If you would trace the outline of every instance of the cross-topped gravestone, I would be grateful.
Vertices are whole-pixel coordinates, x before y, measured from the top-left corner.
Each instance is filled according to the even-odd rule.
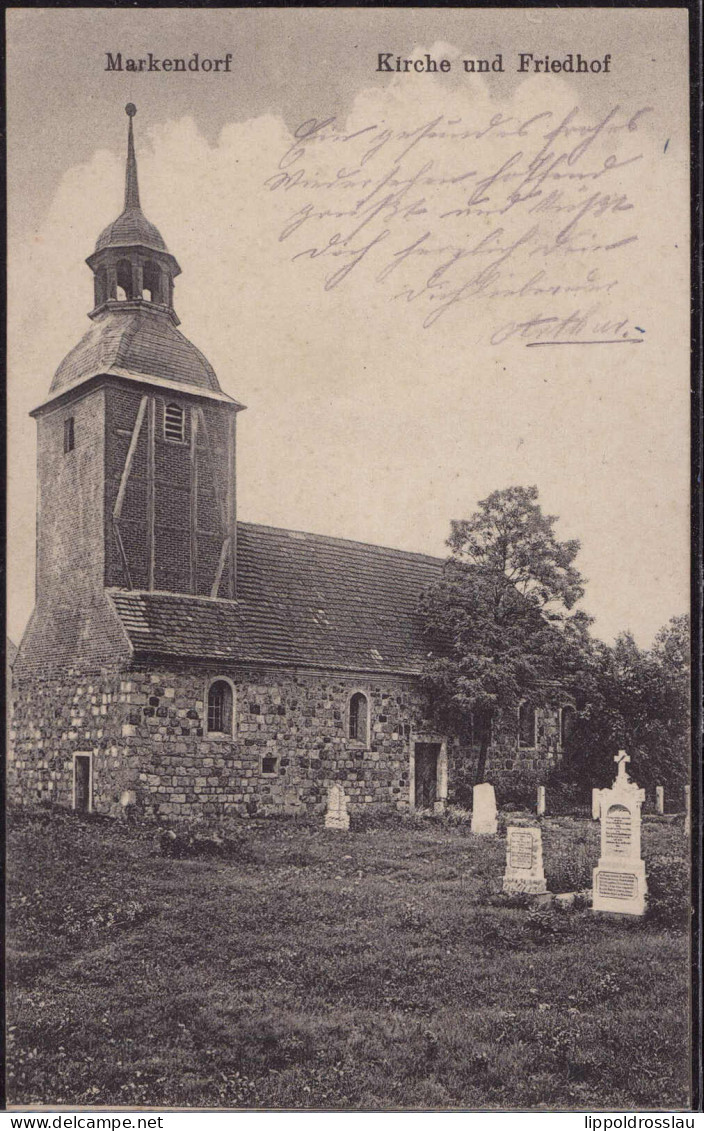
[[[644,863],[640,855],[641,807],[646,793],[628,778],[625,765],[631,760],[624,750],[614,757],[618,767],[617,776],[611,789],[600,790],[601,848],[599,862],[593,873],[593,910],[640,915],[644,914],[647,889]]]
[[[629,781],[625,765],[631,761],[630,756],[622,749],[614,758],[614,760],[617,764],[617,781]]]

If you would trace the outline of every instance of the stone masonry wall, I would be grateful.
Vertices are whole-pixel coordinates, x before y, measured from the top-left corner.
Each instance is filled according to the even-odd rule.
[[[12,717],[10,721],[7,768],[7,790],[9,799],[26,804],[50,802],[71,808],[73,802],[73,754],[89,753],[93,756],[94,810],[107,813],[118,813],[120,794],[133,774],[138,772],[138,751],[128,752],[117,740],[120,730],[119,692],[121,677],[118,670],[86,671],[72,669],[52,677],[18,676],[14,684]]]
[[[143,752],[136,788],[144,812],[175,817],[214,816],[223,812],[254,815],[281,812],[321,811],[325,805],[329,785],[342,783],[353,810],[367,806],[407,808],[409,792],[409,742],[412,734],[434,735],[431,725],[424,721],[420,697],[411,684],[384,680],[335,679],[311,674],[266,673],[252,670],[223,672],[216,669],[206,672],[184,670],[180,672],[131,671],[121,685],[128,714],[122,728],[124,748]],[[225,675],[235,687],[236,715],[234,738],[207,734],[205,720],[209,680]],[[346,716],[350,694],[359,689],[367,693],[371,712],[369,744],[346,737]],[[269,770],[268,758],[276,759],[275,765]]]
[[[409,807],[411,784],[411,743],[443,741],[426,716],[422,697],[412,681],[268,671],[203,668],[185,664],[176,669],[105,669],[98,674],[73,670],[59,677],[19,679],[16,689],[8,775],[9,797],[25,802],[50,801],[71,807],[73,798],[73,754],[90,753],[93,758],[93,809],[118,815],[123,790],[135,791],[139,810],[150,817],[173,820],[259,814],[319,812],[324,809],[329,785],[342,783],[353,810]],[[207,734],[206,719],[207,689],[212,678],[229,678],[235,690],[235,728],[232,736]],[[477,750],[463,749],[452,739],[447,743],[449,798],[468,804]],[[512,750],[507,739],[490,751],[487,780],[519,766],[540,771],[548,764],[546,752]],[[347,737],[349,695],[360,689],[368,696],[370,711],[369,743]]]

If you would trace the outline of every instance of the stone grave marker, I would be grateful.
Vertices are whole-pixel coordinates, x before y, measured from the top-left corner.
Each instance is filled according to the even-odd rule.
[[[482,783],[474,786],[473,791],[473,802],[471,832],[476,835],[497,835],[497,811],[494,787],[489,783]]]
[[[656,786],[656,812],[661,815],[665,814],[664,813],[664,787],[660,786]]]
[[[508,893],[545,894],[547,890],[543,867],[542,842],[541,828],[534,826],[509,826],[507,830],[506,851],[506,868],[503,880],[503,891]]]
[[[602,790],[595,787],[592,791],[592,819],[597,820],[599,819],[601,811],[601,802]]]
[[[544,786],[538,786],[537,791],[537,805],[536,809],[538,817],[544,816],[546,811],[546,791]]]
[[[350,819],[347,809],[347,798],[342,787],[338,785],[334,785],[329,788],[328,795],[327,810],[325,818],[325,827],[341,830],[349,830]]]
[[[601,791],[601,850],[598,864],[593,873],[593,910],[636,915],[644,915],[647,889],[644,862],[641,858],[641,808],[646,793],[627,777],[626,764],[631,759],[621,750],[615,759],[618,765],[617,777],[612,787]]]

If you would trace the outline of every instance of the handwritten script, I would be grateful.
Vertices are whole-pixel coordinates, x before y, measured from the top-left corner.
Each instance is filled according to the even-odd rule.
[[[565,112],[544,109],[523,117],[487,112],[485,121],[436,116],[396,127],[374,120],[344,128],[333,118],[312,119],[301,124],[263,185],[280,203],[278,240],[293,261],[315,276],[326,291],[359,285],[378,302],[383,297],[418,319],[426,331],[459,316],[477,319],[482,338],[497,346],[510,341],[524,345],[593,340],[630,341],[641,340],[637,311],[623,309],[622,279],[628,275],[628,248],[639,240],[638,185],[644,176],[643,127],[652,108],[614,106],[592,121],[576,105]]]

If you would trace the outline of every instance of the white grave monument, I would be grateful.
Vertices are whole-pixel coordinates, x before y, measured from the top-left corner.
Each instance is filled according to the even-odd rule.
[[[593,872],[593,910],[636,915],[644,915],[647,889],[644,862],[641,858],[641,807],[646,793],[627,777],[626,764],[630,759],[624,750],[614,758],[618,765],[617,776],[612,788],[600,791],[601,837],[601,851],[598,865]]]
[[[592,791],[592,819],[596,820],[600,818],[601,796],[602,790],[595,787]]]
[[[546,793],[545,786],[537,786],[537,806],[536,808],[537,816],[544,816],[546,811]]]
[[[347,809],[347,799],[344,791],[342,787],[338,785],[334,785],[329,788],[328,795],[327,810],[325,818],[325,827],[341,830],[349,830],[350,819]]]
[[[506,853],[506,868],[503,880],[503,891],[509,893],[522,893],[538,895],[545,894],[547,890],[543,867],[542,842],[541,828],[533,826],[509,826],[507,830]]]
[[[473,791],[473,803],[471,827],[471,832],[476,835],[497,835],[497,811],[494,787],[488,783],[482,783],[474,786]]]
[[[660,815],[664,815],[664,787],[660,786],[656,786],[656,812]]]

